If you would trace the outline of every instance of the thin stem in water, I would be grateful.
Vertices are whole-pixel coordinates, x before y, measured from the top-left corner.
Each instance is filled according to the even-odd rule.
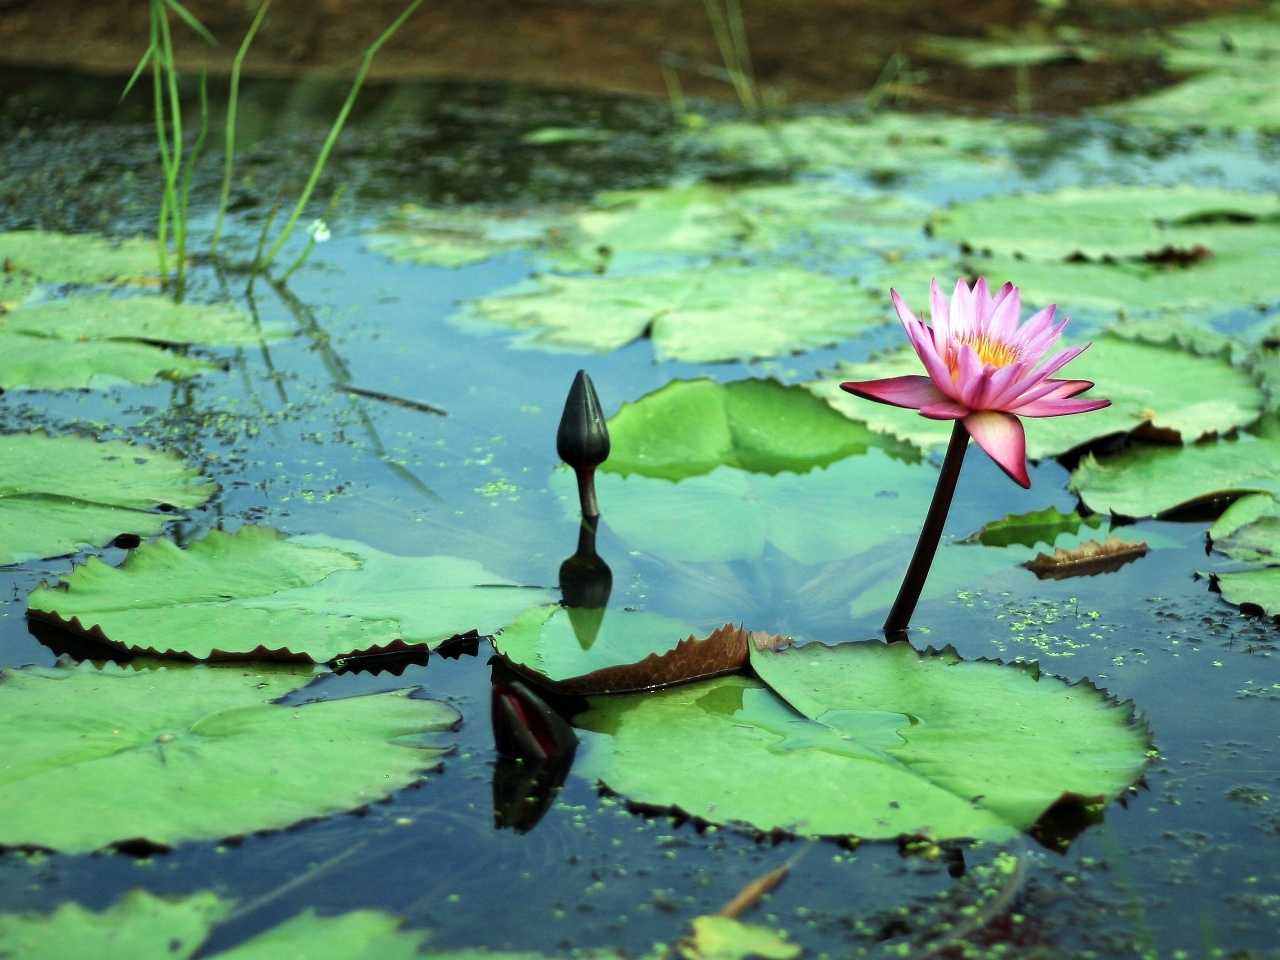
[[[302,193],[282,231],[259,268],[265,270],[271,264],[287,240],[310,199],[326,164],[330,153],[344,125],[358,95],[376,54],[383,44],[391,37],[423,1],[413,0],[408,7],[366,51],[350,91],[323,145]]]
[[[216,254],[229,201],[234,159],[239,86],[242,67],[249,48],[271,4],[271,0],[263,0],[233,62],[230,80],[230,88],[225,126],[224,173],[218,212],[210,248],[210,255]]]
[[[958,419],[954,422],[952,434],[932,500],[914,553],[896,599],[883,628],[885,634],[890,640],[905,639],[905,633],[924,586],[940,540],[959,477],[969,439],[969,435],[962,421]]]

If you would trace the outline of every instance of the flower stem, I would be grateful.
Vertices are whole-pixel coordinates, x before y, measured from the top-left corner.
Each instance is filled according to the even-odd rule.
[[[905,632],[923,589],[940,540],[958,480],[970,436],[962,421],[957,419],[954,423],[951,439],[944,459],[936,488],[914,553],[896,599],[883,628],[887,638],[891,640],[905,639]]]

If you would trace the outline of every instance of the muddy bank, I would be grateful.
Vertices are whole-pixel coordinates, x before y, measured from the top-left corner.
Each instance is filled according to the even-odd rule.
[[[733,98],[703,2],[687,0],[428,0],[383,50],[373,69],[375,79],[439,78],[525,83],[544,86],[668,96],[660,64],[674,65],[686,94]],[[911,58],[913,96],[928,103],[1006,109],[1013,103],[1016,82],[1010,69],[968,70],[921,57],[918,42],[930,35],[984,37],[1018,29],[1052,35],[1063,27],[1133,34],[1231,7],[1257,6],[1216,0],[1149,0],[1145,2],[1063,3],[1027,0],[967,0],[963,2],[896,2],[892,0],[746,0],[744,15],[757,78],[780,98],[793,101],[835,100],[869,88],[895,53]],[[148,4],[133,0],[0,0],[0,63],[64,68],[107,74],[128,74],[147,43]],[[403,0],[275,0],[245,67],[250,76],[351,73],[362,50],[404,7]],[[1033,79],[1040,109],[1070,109],[1138,93],[1166,82],[1160,67],[1150,59],[1127,63],[1062,63],[1035,67]],[[225,73],[258,4],[223,0],[191,0],[188,6],[220,41],[214,49],[182,27],[175,34],[182,66]]]

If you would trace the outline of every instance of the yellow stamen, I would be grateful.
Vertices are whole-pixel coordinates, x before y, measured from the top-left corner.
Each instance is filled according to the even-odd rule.
[[[1002,340],[992,338],[983,334],[969,334],[952,341],[947,352],[946,360],[954,381],[959,376],[959,358],[962,345],[967,344],[972,346],[983,364],[998,368],[1006,366],[1020,359],[1020,354],[1016,347]]]

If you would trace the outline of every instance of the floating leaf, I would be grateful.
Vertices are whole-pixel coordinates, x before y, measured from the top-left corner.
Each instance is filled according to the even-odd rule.
[[[440,957],[438,953],[424,954],[419,950],[430,934],[425,930],[401,930],[402,919],[378,910],[356,910],[333,916],[319,917],[313,909],[307,909],[291,919],[257,935],[237,946],[213,956],[209,960],[352,960],[414,960],[429,956]],[[505,959],[505,955],[494,954],[495,958]],[[522,955],[509,955],[518,959]]]
[[[1269,131],[1280,129],[1280,91],[1271,68],[1254,72],[1209,72],[1149,95],[1111,105],[1102,111],[1105,115],[1130,123],[1165,130],[1189,128],[1207,130],[1236,130],[1259,129]]]
[[[290,537],[265,527],[245,526],[232,535],[216,530],[183,549],[167,539],[139,546],[118,569],[93,558],[52,588],[42,584],[29,597],[30,614],[68,627],[130,652],[212,659],[266,656],[327,662],[342,656],[435,646],[448,638],[475,630],[490,634],[533,603],[551,599],[545,591],[520,586],[488,573],[476,562],[448,556],[398,557],[360,543],[317,535]]]
[[[675,808],[706,820],[814,835],[850,835],[874,840],[915,834],[936,840],[965,837],[1002,840],[1031,827],[1048,808],[1065,797],[1100,803],[1117,795],[1144,770],[1150,737],[1131,712],[1086,683],[1071,686],[1023,667],[1007,667],[988,662],[965,663],[951,651],[920,655],[908,645],[867,642],[828,648],[813,644],[781,653],[753,650],[753,667],[791,706],[755,679],[728,677],[643,696],[595,698],[574,723],[595,733],[583,771],[633,801],[659,808]]]
[[[1090,453],[1082,459],[1071,477],[1071,487],[1093,511],[1131,517],[1155,516],[1198,501],[1236,497],[1249,492],[1280,492],[1280,441],[1275,424],[1264,420],[1258,427],[1258,436],[1242,434],[1239,438],[1184,447],[1136,444],[1117,454],[1100,458]]]
[[[1003,519],[985,524],[978,532],[967,538],[965,542],[977,542],[987,546],[1003,547],[1016,544],[1031,547],[1044,543],[1052,546],[1061,534],[1076,534],[1082,526],[1096,529],[1102,524],[1103,518],[1097,514],[1082,518],[1076,510],[1064,515],[1056,507],[1052,506],[1044,510],[1017,515],[1010,514]]]
[[[512,215],[484,214],[468,210],[444,211],[407,204],[400,207],[391,221],[366,237],[369,249],[396,261],[450,267],[457,267],[480,262],[506,252],[537,248],[553,242],[557,232],[563,232],[568,226],[564,217],[542,212],[526,212]]]
[[[584,633],[574,619],[574,610],[554,605],[530,610],[494,636],[494,647],[513,667],[531,676],[541,685],[564,694],[598,694],[660,687],[741,669],[747,662],[747,632],[727,624],[700,640],[692,629],[677,621],[649,612],[613,608],[599,611],[603,620],[591,622],[594,632]]]
[[[177,899],[155,896],[143,890],[132,890],[103,912],[93,912],[74,902],[63,903],[50,914],[0,914],[0,955],[8,960],[133,960],[187,960],[200,948],[215,924],[229,912],[233,904],[208,890]]]
[[[1060,579],[1077,576],[1090,576],[1113,571],[1145,555],[1149,546],[1144,542],[1125,541],[1119,537],[1111,536],[1102,541],[1093,540],[1087,541],[1072,549],[1056,548],[1052,554],[1039,553],[1034,559],[1023,564],[1041,579]]]
[[[1168,45],[1164,53],[1165,65],[1174,70],[1223,70],[1238,73],[1252,73],[1270,68],[1280,61],[1280,22],[1263,8],[1263,15],[1219,17],[1182,24],[1170,31]]]
[[[653,340],[657,359],[708,362],[772,357],[829,345],[885,323],[887,318],[875,297],[830,275],[794,268],[755,270],[716,266],[679,272],[610,277],[543,277],[532,292],[519,291],[476,300],[453,319],[464,324],[481,323],[527,331],[520,343],[537,348],[608,352],[646,335]]]
[[[1081,40],[1070,41],[1064,40],[1049,41],[1045,38],[1032,35],[1010,37],[1001,41],[955,37],[931,36],[923,38],[916,46],[927,57],[953,61],[971,69],[1026,66],[1066,62],[1094,62],[1103,55],[1098,48]]]
[[[593,128],[541,127],[524,134],[519,138],[522,144],[538,146],[558,145],[564,143],[596,143],[607,142],[615,137],[614,131]]]
[[[1273,520],[1280,517],[1280,502],[1272,494],[1251,494],[1239,498],[1231,504],[1215,522],[1208,533],[1214,548],[1236,559],[1248,562],[1270,562],[1274,556],[1271,543]]]
[[[705,379],[690,381],[675,380],[635,402],[625,403],[608,423],[612,445],[610,456],[600,469],[626,476],[634,473],[676,481],[708,473],[720,466],[735,466],[752,472],[774,474],[786,471],[807,471],[884,444],[884,438],[836,414],[800,387],[786,387],[774,380],[744,380],[723,384]]]
[[[599,473],[596,482],[605,525],[636,549],[687,562],[752,560],[762,556],[766,542],[801,564],[813,564],[857,555],[893,538],[918,531],[921,516],[936,483],[937,470],[929,465],[904,463],[873,447],[867,453],[804,473],[757,474],[726,466],[677,482],[634,474],[625,478],[613,473]],[[577,499],[572,472],[562,469],[553,474],[549,486],[561,499],[567,514],[577,515]]]
[[[0,313],[17,308],[30,295],[35,286],[35,282],[28,274],[12,272],[0,272]]]
[[[1247,232],[1249,224],[1280,214],[1280,197],[1273,193],[1258,194],[1217,189],[1183,187],[1123,186],[1063,189],[1052,193],[998,195],[959,204],[934,216],[930,226],[936,237],[952,239],[982,252],[1053,261],[1079,255],[1095,260],[1104,257],[1139,257],[1169,248],[1188,251],[1201,244],[1213,251],[1215,239],[1222,236],[1221,223],[1246,224],[1236,229]]]
[[[731,123],[714,125],[689,136],[693,146],[718,151],[727,158],[758,167],[799,167],[814,170],[858,169],[874,174],[900,174],[926,170],[935,174],[959,176],[971,174],[974,166],[1007,166],[1010,148],[1038,142],[1044,134],[1035,128],[991,120],[944,115],[877,112],[863,121],[829,116],[808,116],[773,124]]]
[[[71,553],[84,546],[100,547],[124,532],[146,537],[158,534],[174,513],[151,512],[163,507],[191,509],[204,504],[216,492],[216,485],[185,465],[178,455],[120,441],[101,443],[78,436],[53,437],[32,433],[0,435],[0,565]]]
[[[0,332],[0,390],[17,391],[84,389],[101,389],[122,384],[148,385],[164,380],[187,379],[219,368],[216,364],[163,350],[147,344],[108,340],[87,342],[52,339],[17,333]]]
[[[1179,348],[1123,339],[1117,336],[1101,336],[1071,364],[1065,375],[1093,381],[1096,386],[1084,396],[1111,399],[1111,407],[1078,416],[1024,419],[1028,457],[1035,459],[1061,454],[1090,441],[1113,433],[1126,433],[1140,427],[1158,432],[1163,438],[1191,442],[1249,424],[1261,415],[1265,397],[1249,372],[1220,357],[1205,357]],[[943,445],[950,436],[950,425],[929,423],[912,409],[890,407],[842,394],[837,377],[861,380],[926,372],[912,350],[904,348],[861,364],[843,364],[807,386],[844,415],[864,422],[873,429],[887,430],[928,449]]]
[[[185,840],[212,839],[286,827],[301,821],[363,806],[419,780],[446,748],[422,745],[415,737],[450,729],[460,718],[447,704],[410,697],[411,690],[289,706],[270,702],[309,682],[311,669],[184,666],[95,668],[86,664],[62,669],[25,668],[0,670],[0,753],[7,759],[0,773],[0,845],[47,848],[80,854],[133,840],[169,847]]]
[[[225,305],[177,303],[167,297],[94,295],[41,302],[0,315],[0,330],[68,340],[138,340],[163,344],[233,345],[252,344],[287,335],[281,328],[256,326],[240,311]]]
[[[58,282],[87,284],[136,281],[156,278],[159,271],[158,248],[155,241],[139,238],[116,241],[88,235],[75,235],[35,230],[0,233],[0,262],[5,263],[5,269],[29,274],[39,279]]]
[[[692,935],[678,943],[679,954],[686,960],[745,960],[750,957],[759,957],[765,960],[793,960],[803,951],[799,945],[788,942],[786,932],[762,925],[746,923],[727,917],[715,915],[705,915],[694,918]]]

